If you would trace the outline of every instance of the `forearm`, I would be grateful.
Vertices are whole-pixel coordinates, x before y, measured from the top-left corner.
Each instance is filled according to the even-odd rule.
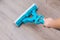
[[[43,24],[47,27],[50,27],[60,29],[60,19],[58,19],[46,18],[45,20],[45,24]]]
[[[60,19],[56,19],[52,21],[51,24],[51,28],[53,25],[53,28],[59,28],[60,30]]]

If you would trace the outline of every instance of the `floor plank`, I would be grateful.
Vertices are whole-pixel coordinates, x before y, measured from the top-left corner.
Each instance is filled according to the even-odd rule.
[[[25,24],[21,25],[21,27],[20,28],[16,27],[16,25],[12,22],[15,22],[13,21],[17,19],[17,17],[18,17],[30,6],[34,3],[36,3],[37,4],[39,8],[37,12],[38,14],[42,14],[46,17],[48,17],[59,18],[60,16],[60,3],[59,5],[60,1],[58,0],[52,0],[54,1],[50,0],[1,0],[0,5],[0,40],[60,40],[60,31],[52,28],[46,28],[41,25],[37,25],[29,24],[23,25]],[[52,5],[51,6],[51,4],[52,4]]]

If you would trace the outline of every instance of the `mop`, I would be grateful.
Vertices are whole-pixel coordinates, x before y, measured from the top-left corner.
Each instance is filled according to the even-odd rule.
[[[33,4],[23,13],[19,16],[17,20],[16,19],[14,23],[17,24],[15,25],[19,27],[23,24],[29,23],[38,24],[44,24],[44,16],[40,14],[39,16],[37,12],[36,12],[38,9],[37,5],[35,3]]]

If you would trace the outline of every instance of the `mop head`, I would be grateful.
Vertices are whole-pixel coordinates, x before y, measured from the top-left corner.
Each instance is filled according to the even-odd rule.
[[[15,22],[16,26],[20,27],[22,24],[30,23],[37,24],[44,24],[44,16],[42,15],[38,15],[36,11],[37,11],[38,8],[36,4],[35,3],[29,7],[25,12],[21,14]]]

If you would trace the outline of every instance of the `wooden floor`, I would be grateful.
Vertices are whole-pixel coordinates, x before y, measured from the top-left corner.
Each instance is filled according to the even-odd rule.
[[[48,17],[59,18],[60,16],[60,0],[0,0],[0,40],[60,40],[60,31],[52,28],[46,28],[41,25],[40,25],[27,24],[25,25],[23,24],[20,28],[16,27],[17,26],[13,23],[17,18],[18,17],[31,5],[34,3],[36,3],[37,4],[39,8],[37,12],[40,14],[42,14],[46,17]]]

